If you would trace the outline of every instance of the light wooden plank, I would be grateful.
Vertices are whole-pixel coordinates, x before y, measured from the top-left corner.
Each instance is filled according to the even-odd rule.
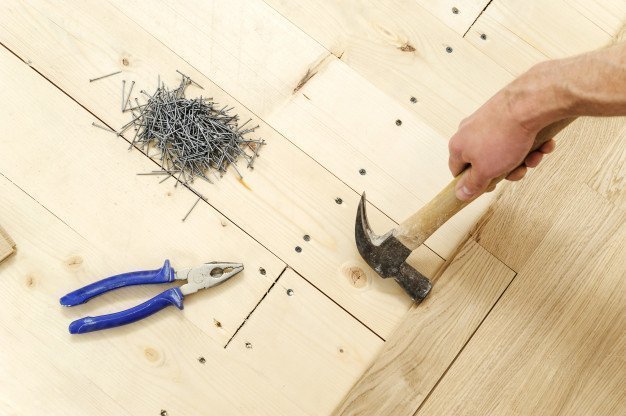
[[[9,235],[7,231],[0,225],[0,262],[1,262],[14,253],[16,245],[13,239]]]
[[[533,65],[539,62],[549,59],[547,55],[543,53],[516,35],[506,26],[498,21],[491,13],[487,12],[481,15],[465,36],[465,39],[501,65],[512,74],[518,76],[527,70]]]
[[[248,236],[222,215],[206,204],[199,204],[184,224],[181,219],[198,197],[186,190],[158,184],[162,177],[135,175],[157,168],[152,162],[138,152],[128,152],[128,144],[111,134],[91,126],[94,117],[3,48],[0,52],[0,88],[4,89],[5,104],[0,114],[0,122],[8,131],[1,137],[0,172],[61,218],[82,236],[117,259],[102,275],[91,274],[80,254],[69,256],[65,261],[75,280],[69,285],[56,288],[58,297],[76,288],[103,277],[131,270],[156,269],[168,258],[175,269],[194,266],[209,261],[241,261],[248,268],[234,279],[207,292],[189,299],[186,316],[213,338],[218,345],[224,345],[284,268],[285,264]],[[150,293],[155,294],[161,291],[158,287],[129,289],[133,299],[126,298],[121,307],[133,305]],[[110,299],[97,298],[89,303],[92,311],[101,313],[110,308]],[[83,313],[80,309],[72,309],[67,315],[78,316]],[[266,275],[259,274],[260,266],[266,269]],[[28,86],[22,90],[16,89],[15,85]],[[218,328],[214,324],[214,319],[222,323]]]
[[[512,78],[509,74],[461,38],[457,33],[435,18],[416,1],[408,0],[396,0],[381,2],[366,0],[335,1],[331,0],[299,1],[265,0],[305,32],[383,91],[393,97],[407,109],[416,113],[430,126],[447,138],[454,133],[460,121],[479,106]],[[414,95],[418,101],[415,105],[409,99]],[[452,48],[452,53],[447,52],[448,47]]]
[[[328,415],[342,398],[383,345],[383,341],[352,318],[325,296],[290,269],[286,270],[267,296],[231,342],[229,349],[237,351],[244,362],[258,369],[273,387],[291,397],[298,397],[297,405],[304,413],[312,415]],[[290,384],[283,381],[290,380]]]
[[[463,36],[481,13],[490,2],[489,0],[417,0],[417,3],[459,34]]]
[[[623,143],[626,143],[626,120],[623,121],[621,133],[615,135],[614,143],[609,144],[605,150],[603,155],[599,157],[595,166],[589,171],[586,183],[593,189],[605,197],[610,202],[626,210],[626,192],[623,190],[626,185],[626,148]]]
[[[578,11],[588,19],[608,33],[613,35],[621,30],[626,23],[626,0],[566,0],[566,3]]]
[[[91,84],[86,81],[106,69],[120,67],[128,78],[138,81],[137,89],[152,87],[158,73],[166,83],[173,83],[177,75],[174,70],[179,69],[204,86],[217,101],[233,105],[242,118],[251,117],[262,125],[256,132],[268,142],[252,172],[246,172],[245,186],[232,174],[226,175],[217,185],[195,182],[193,187],[208,198],[209,203],[309,279],[314,284],[384,338],[395,327],[410,305],[410,301],[394,282],[381,279],[365,266],[354,247],[353,226],[359,195],[303,153],[205,77],[169,51],[159,42],[109,5],[98,2],[64,5],[51,2],[38,2],[32,5],[16,2],[5,6],[0,27],[3,42],[34,67],[110,125],[119,126],[128,120],[119,112],[120,80],[113,77]],[[67,135],[72,145],[83,149],[80,154],[85,166],[81,172],[89,171],[88,167],[108,153],[111,158],[106,167],[99,168],[103,173],[118,169],[119,182],[139,180],[133,174],[147,169],[126,162],[133,159],[123,155],[124,142],[105,132],[90,127],[91,120],[73,121],[80,133]],[[394,224],[372,206],[369,212],[372,226],[382,231]],[[31,178],[31,187],[37,187],[37,198],[57,198],[59,192],[38,184]],[[28,168],[16,162],[19,158],[13,157],[5,163],[14,170],[15,176],[27,180]],[[81,173],[76,172],[64,196],[68,201],[76,196]],[[367,278],[357,285],[348,271],[357,266]],[[33,145],[28,151],[28,158],[34,152],[42,160],[50,160],[45,151]],[[164,203],[158,196],[169,192],[167,187],[154,190],[153,203]],[[84,203],[79,201],[63,204],[58,200],[54,209],[77,207]],[[87,209],[73,212],[85,225],[92,222],[83,216]],[[64,166],[66,155],[60,154],[52,166]],[[180,191],[190,207],[195,198],[190,194]],[[49,38],[55,49],[33,39]],[[206,256],[208,246],[198,245],[196,249]],[[82,137],[97,137],[96,144],[86,141]],[[27,150],[13,142],[14,152]],[[302,241],[303,234],[311,235],[311,242]],[[304,247],[300,254],[293,249],[296,245]],[[157,177],[140,180],[158,182]],[[342,205],[335,202],[337,197],[342,198]],[[239,240],[233,239],[230,244],[237,245]],[[432,261],[439,261],[432,252]],[[207,232],[203,238],[213,238]]]
[[[528,2],[521,2],[513,0],[500,0],[493,2],[479,18],[478,23],[484,18],[488,18],[496,22],[540,52],[551,58],[566,57],[602,47],[610,43],[616,33],[607,33],[595,24],[577,9],[571,6],[564,0],[535,0]],[[510,54],[499,55],[488,53],[491,58],[498,62],[508,59]],[[505,35],[505,31],[501,31],[499,35]]]
[[[575,182],[581,186],[587,182],[596,184],[599,190],[604,189],[610,192],[610,188],[602,177],[606,175],[609,183],[614,179],[619,182],[620,163],[611,152],[614,146],[623,146],[619,133],[623,130],[626,117],[605,119],[583,118],[575,121],[558,136],[557,150],[545,160],[540,168],[533,170],[526,180],[509,184],[507,188],[490,208],[488,214],[481,220],[473,234],[473,238],[489,251],[515,270],[520,270],[552,226],[572,204],[577,204],[576,199],[562,191]],[[600,161],[608,158],[612,161],[608,166],[611,170],[598,171],[596,167]],[[532,190],[540,189],[548,185],[550,192],[544,192],[540,198]],[[510,245],[511,241],[519,242],[513,250]],[[519,195],[528,195],[521,204]],[[610,173],[614,167],[616,176]],[[621,187],[617,181],[614,186]]]
[[[10,414],[95,415],[159,415],[162,409],[171,414],[204,414],[207,408],[219,415],[261,414],[268,415],[297,415],[302,413],[293,401],[264,380],[264,376],[252,366],[242,363],[237,353],[225,349],[188,318],[188,312],[219,300],[217,296],[189,298],[184,311],[169,308],[142,322],[115,329],[73,337],[67,331],[67,323],[78,314],[83,315],[95,312],[91,302],[75,310],[62,308],[58,302],[60,292],[77,284],[79,274],[101,275],[110,271],[111,267],[122,268],[127,264],[124,258],[102,250],[81,236],[5,178],[0,176],[0,215],[20,241],[20,249],[11,260],[0,265],[3,287],[0,297],[0,381],[2,408]],[[117,297],[112,293],[106,295],[109,310],[119,307],[118,297],[129,298],[130,287]],[[231,308],[237,308],[238,293],[228,296]],[[81,265],[68,265],[67,258],[83,258]],[[203,365],[197,360],[200,356],[206,358]]]
[[[417,415],[421,416],[449,414],[460,415],[492,414],[503,415],[535,414],[548,415],[620,415],[626,413],[626,397],[624,393],[626,341],[626,248],[624,244],[626,213],[587,187],[569,184],[567,193],[562,192],[561,197],[569,197],[576,201],[554,224],[514,281]],[[547,192],[538,192],[538,198]]]
[[[448,151],[445,140],[347,66],[302,33],[294,31],[292,25],[261,1],[232,1],[214,8],[213,3],[196,1],[175,11],[163,5],[157,6],[138,1],[115,2],[116,6],[190,63],[248,105],[261,117],[355,190],[366,190],[370,201],[397,222],[402,221],[434,196],[451,178],[447,166]],[[444,258],[454,251],[471,226],[488,205],[490,196],[486,196],[440,230],[426,244]],[[322,56],[311,62],[293,61],[308,49],[313,50],[309,55]],[[250,39],[259,37],[273,40],[266,46],[256,43],[249,47]],[[247,23],[241,27],[230,22],[234,16],[243,16]],[[285,62],[281,74],[274,73],[277,62]],[[267,91],[259,102],[258,91]],[[359,173],[361,168],[366,169],[366,176]],[[174,12],[178,19],[167,18]],[[285,80],[276,86],[278,77]],[[293,73],[299,66],[301,72]],[[401,126],[395,124],[399,118]]]
[[[419,305],[411,309],[400,326],[386,342],[381,353],[344,399],[334,414],[339,415],[412,415],[423,401],[479,325],[483,319],[514,277],[515,273],[473,241],[468,240],[445,271],[437,280],[429,297]]]

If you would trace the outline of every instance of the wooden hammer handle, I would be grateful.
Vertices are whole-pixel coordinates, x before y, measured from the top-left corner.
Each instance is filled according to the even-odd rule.
[[[441,191],[429,202],[414,214],[399,225],[396,229],[394,235],[408,248],[413,250],[418,247],[444,223],[468,204],[469,202],[456,199],[455,186],[467,169],[466,169],[458,175]],[[561,120],[550,125],[541,130],[537,135],[531,150],[531,152],[537,149],[546,142],[553,138],[562,130],[572,122],[575,118],[570,118]],[[496,188],[495,185],[508,175],[504,174],[499,177],[492,180],[487,189],[487,193]]]

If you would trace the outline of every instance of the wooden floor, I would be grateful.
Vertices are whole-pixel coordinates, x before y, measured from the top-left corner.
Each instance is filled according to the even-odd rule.
[[[447,166],[447,140],[460,121],[500,88],[535,63],[609,45],[626,38],[626,0],[416,0],[301,0],[163,1],[117,0],[62,3],[48,0],[8,0],[0,4],[0,127],[0,223],[17,243],[17,252],[0,264],[0,410],[1,415],[353,415],[626,415],[626,370],[625,119],[579,119],[559,136],[559,150],[525,180],[481,198],[444,226],[410,257],[413,265],[437,281],[427,300],[416,307],[393,281],[382,280],[361,261],[354,243],[354,219],[361,191],[368,191],[370,223],[382,233],[429,201],[451,178]],[[121,79],[137,82],[137,89],[154,90],[158,77],[169,85],[178,82],[177,70],[187,74],[205,88],[188,87],[187,96],[210,95],[261,126],[255,133],[267,141],[253,171],[246,171],[241,181],[233,170],[215,184],[196,183],[185,186],[153,176],[137,176],[156,168],[156,161],[128,145],[133,139],[91,127],[94,121],[117,129],[130,119],[120,111]],[[178,268],[215,260],[244,262],[246,270],[224,285],[186,298],[184,312],[171,308],[136,324],[74,337],[66,329],[74,318],[125,309],[163,290],[158,287],[134,287],[111,293],[77,308],[63,309],[57,300],[65,293],[99,278],[131,270],[159,267],[167,257]],[[180,221],[197,198],[194,191],[206,196],[185,222]],[[91,83],[88,79],[120,70],[121,74]]]

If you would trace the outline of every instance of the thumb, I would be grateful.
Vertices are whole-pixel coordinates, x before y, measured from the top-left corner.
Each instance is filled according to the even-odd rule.
[[[481,174],[474,166],[470,166],[462,175],[455,187],[456,198],[462,201],[468,201],[478,196],[484,192],[491,180],[488,176]]]

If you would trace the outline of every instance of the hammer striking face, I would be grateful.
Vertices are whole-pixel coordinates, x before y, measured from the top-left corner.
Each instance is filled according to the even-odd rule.
[[[367,217],[365,193],[363,193],[359,204],[356,218],[355,229],[356,244],[360,254],[370,267],[376,271],[382,278],[394,278],[399,285],[410,295],[413,300],[420,301],[426,297],[432,286],[431,281],[405,262],[412,251],[399,241],[394,235],[395,228],[381,236],[374,234],[369,225]]]

